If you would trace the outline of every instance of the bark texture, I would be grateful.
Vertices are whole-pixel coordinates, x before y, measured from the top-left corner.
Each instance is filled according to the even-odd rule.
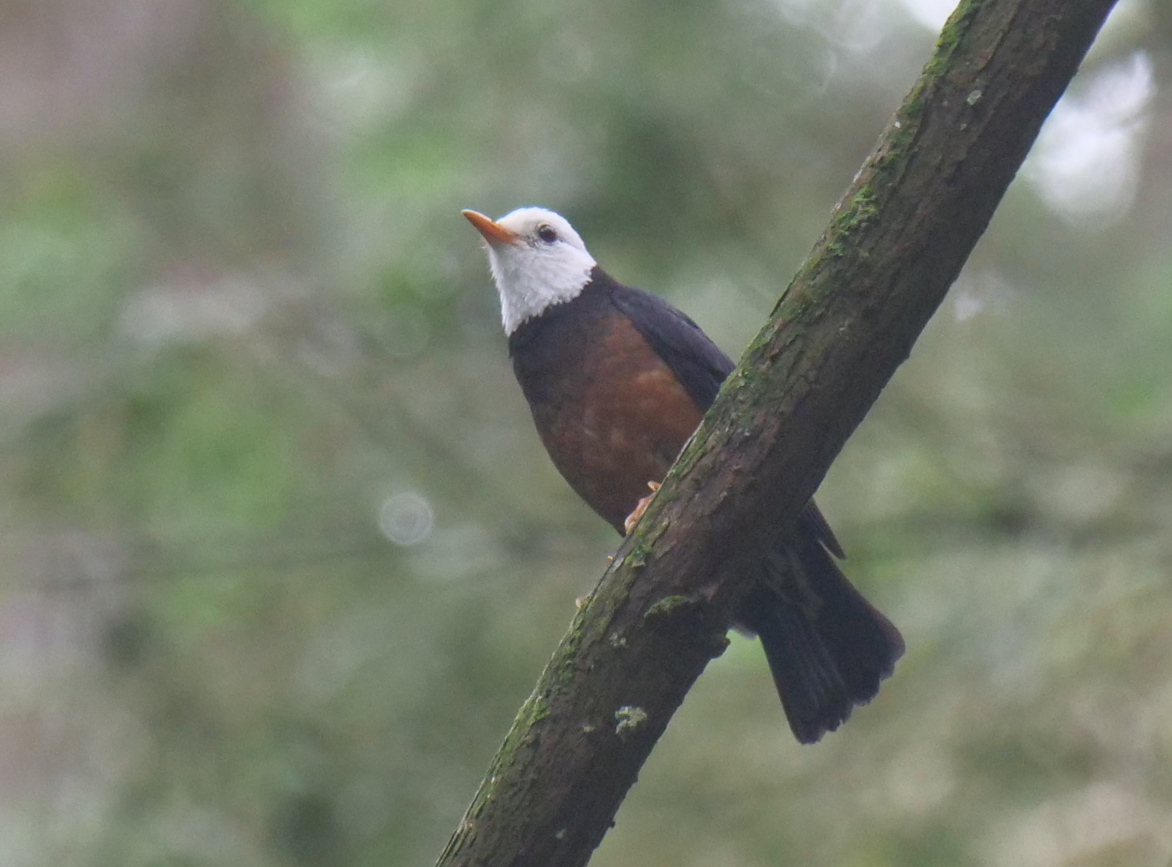
[[[659,735],[708,661],[724,649],[731,610],[748,587],[744,565],[758,559],[795,521],[850,433],[858,425],[943,299],[1023,160],[1047,114],[1073,75],[1115,0],[972,0],[961,3],[943,30],[933,56],[838,206],[826,230],[734,372],[632,536],[627,539],[588,604],[580,611],[523,707],[471,805],[438,862],[439,867],[573,867],[587,863]]]

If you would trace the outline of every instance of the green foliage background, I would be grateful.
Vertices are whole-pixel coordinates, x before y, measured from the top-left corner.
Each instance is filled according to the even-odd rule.
[[[613,275],[672,297],[734,355],[763,319],[930,50],[934,33],[897,0],[658,2],[295,0],[8,0],[0,21],[0,865],[154,866],[423,865],[438,855],[544,661],[618,540],[571,495],[544,457],[512,378],[482,251],[457,211],[545,204],[569,216]],[[758,647],[740,638],[710,667],[671,726],[592,863],[599,865],[1167,865],[1172,850],[1172,17],[1162,0],[1123,0],[1057,117],[944,307],[830,475],[819,498],[849,551],[848,572],[902,628],[910,650],[877,700],[817,747],[801,748],[789,736]],[[1096,122],[1116,150],[1078,149],[1086,166],[1053,192],[1055,161]],[[1090,177],[1103,188],[1076,207],[1058,205]]]

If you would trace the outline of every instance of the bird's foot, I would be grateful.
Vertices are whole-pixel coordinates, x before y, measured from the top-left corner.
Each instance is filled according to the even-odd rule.
[[[655,493],[660,489],[661,483],[649,480],[647,484],[652,493],[638,501],[635,508],[629,516],[624,520],[624,528],[627,535],[630,535],[635,525],[642,516]]]

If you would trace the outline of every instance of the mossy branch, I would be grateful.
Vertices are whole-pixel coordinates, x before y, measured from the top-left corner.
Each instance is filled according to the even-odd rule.
[[[970,0],[960,5],[944,28],[933,56],[833,214],[831,221],[640,522],[554,655],[494,760],[470,808],[439,860],[439,866],[577,867],[587,862],[660,734],[706,663],[724,649],[731,609],[747,589],[741,565],[758,559],[795,520],[847,438],[864,416],[946,294],[1028,151],[1043,121],[1076,71],[1114,0]]]

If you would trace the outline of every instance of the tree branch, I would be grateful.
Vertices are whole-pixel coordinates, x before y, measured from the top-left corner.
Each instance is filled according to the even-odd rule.
[[[747,589],[744,575],[795,521],[841,447],[886,384],[947,292],[1018,169],[1046,116],[1071,79],[1114,0],[973,0],[961,4],[945,27],[929,63],[832,215],[832,220],[674,467],[660,492],[557,650],[521,711],[464,818],[439,860],[439,866],[573,867],[587,863],[659,735],[708,661],[724,649],[731,609]]]

